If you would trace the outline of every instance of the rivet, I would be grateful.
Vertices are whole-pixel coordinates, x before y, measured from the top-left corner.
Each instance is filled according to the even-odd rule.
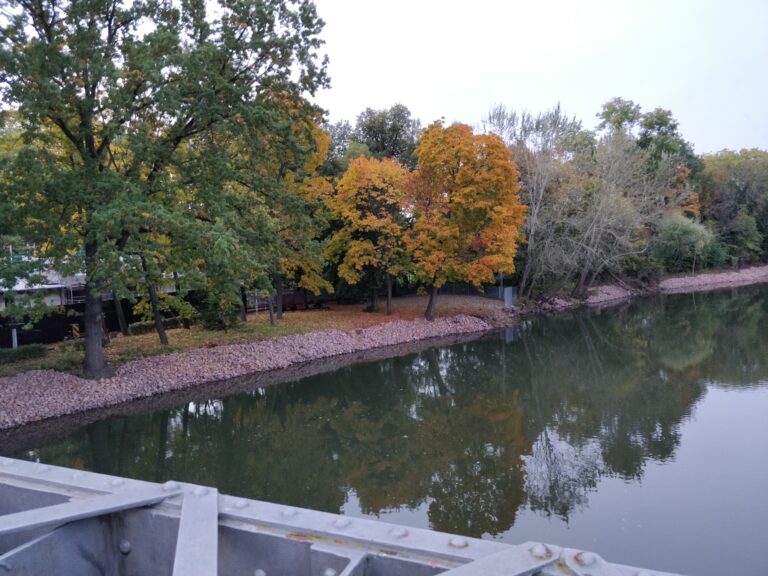
[[[457,537],[451,538],[449,542],[449,545],[455,548],[464,548],[468,546],[468,542],[466,538],[458,536]]]
[[[535,558],[542,559],[546,559],[551,557],[552,553],[548,546],[542,543],[537,543],[530,548],[530,552]]]
[[[583,566],[590,566],[594,565],[597,561],[597,556],[591,552],[583,551],[576,554],[574,558],[577,563]]]
[[[334,569],[329,567],[330,568],[327,568],[323,571],[322,576],[337,576],[338,572]]]
[[[122,554],[126,555],[130,553],[132,548],[132,546],[130,542],[126,539],[122,539],[119,543],[119,550]]]
[[[267,576],[267,574],[265,570],[258,568],[260,569],[256,569],[254,573],[254,576]]]
[[[241,499],[235,500],[234,507],[238,509],[243,509],[249,506],[249,504],[247,500]]]
[[[166,482],[163,485],[163,490],[167,491],[171,491],[176,490],[180,488],[180,484],[175,481],[171,480]]]
[[[125,480],[121,478],[115,478],[110,481],[110,485],[116,487],[125,484]]]
[[[51,467],[47,465],[41,465],[38,469],[38,473],[42,474],[51,471]]]
[[[397,527],[393,527],[390,531],[390,534],[396,538],[402,538],[407,536],[409,531],[405,528],[401,526],[395,526]]]
[[[298,512],[294,509],[288,508],[282,511],[282,516],[286,518],[290,518],[296,516]]]
[[[208,494],[209,492],[210,491],[206,488],[201,486],[197,486],[193,491],[193,495],[197,497],[202,497]]]
[[[339,517],[334,523],[334,525],[338,528],[344,528],[348,527],[351,523],[351,519],[344,517]]]

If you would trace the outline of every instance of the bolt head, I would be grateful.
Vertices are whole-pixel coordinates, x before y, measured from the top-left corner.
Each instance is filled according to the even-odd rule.
[[[256,569],[254,573],[254,576],[267,576],[267,574],[265,570],[258,568],[260,569]]]
[[[552,552],[549,547],[542,543],[537,543],[530,548],[530,552],[535,558],[540,559],[547,559],[552,556]]]
[[[344,517],[339,517],[339,518],[335,520],[334,525],[335,527],[340,528],[344,528],[348,527],[351,523],[351,519]]]
[[[171,491],[176,490],[180,488],[180,484],[175,481],[171,480],[166,482],[162,485],[164,491]]]
[[[193,491],[193,495],[199,498],[200,497],[206,496],[209,492],[210,491],[206,488],[201,486],[197,486]]]
[[[126,555],[130,553],[132,549],[132,545],[131,544],[128,540],[124,539],[119,542],[118,548],[119,546],[119,551],[124,555]]]
[[[116,487],[125,484],[125,480],[121,478],[115,478],[110,481],[110,485]]]
[[[597,561],[597,555],[591,552],[583,551],[576,554],[574,558],[577,563],[583,566],[590,566],[594,565]]]
[[[458,548],[466,548],[469,544],[466,538],[459,536],[450,539],[449,544],[451,547]]]
[[[322,574],[324,576],[337,576],[338,572],[334,569],[329,567],[324,570]]]
[[[409,531],[405,528],[400,526],[396,526],[390,530],[390,534],[396,538],[403,538],[407,536]]]
[[[247,500],[241,499],[235,500],[234,507],[238,509],[242,509],[247,508],[249,504]]]
[[[297,510],[291,508],[287,508],[282,511],[282,516],[286,518],[291,518],[297,515]]]

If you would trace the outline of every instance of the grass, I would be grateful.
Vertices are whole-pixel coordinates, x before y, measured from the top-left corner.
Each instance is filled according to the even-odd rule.
[[[167,331],[170,344],[166,347],[161,346],[156,332],[125,337],[120,336],[113,339],[104,349],[107,362],[115,367],[141,357],[213,346],[261,341],[288,334],[334,329],[349,331],[396,320],[410,320],[423,317],[428,298],[421,296],[410,296],[393,300],[393,315],[388,317],[384,311],[385,301],[381,301],[382,311],[369,313],[362,311],[364,305],[331,305],[330,310],[287,311],[276,326],[270,326],[267,312],[249,314],[248,321],[225,332],[208,330],[196,324],[189,329],[174,328]],[[0,377],[13,375],[33,369],[52,369],[80,375],[84,355],[81,342],[67,342],[49,346],[48,354],[43,358],[33,358],[0,364]],[[437,302],[437,314],[441,316],[464,314],[487,316],[500,309],[501,302],[478,297],[441,295]]]

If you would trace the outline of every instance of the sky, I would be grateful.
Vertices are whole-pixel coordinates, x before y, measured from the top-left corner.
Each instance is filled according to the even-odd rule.
[[[768,0],[462,0],[315,0],[318,13],[326,23],[323,34],[332,87],[319,93],[315,101],[329,112],[330,121],[353,120],[366,108],[382,109],[401,102],[425,125],[442,117],[447,123],[461,122],[477,126],[493,104],[502,103],[517,110],[542,111],[560,103],[565,112],[580,119],[586,128],[594,128],[602,104],[615,96],[638,102],[645,112],[660,107],[672,110],[684,138],[693,143],[697,153],[712,153],[723,149],[768,148]]]

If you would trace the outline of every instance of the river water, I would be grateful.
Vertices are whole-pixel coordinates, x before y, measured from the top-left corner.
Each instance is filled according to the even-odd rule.
[[[225,493],[356,516],[373,516],[388,521],[516,543],[534,540],[594,550],[611,561],[688,574],[768,574],[764,553],[768,535],[768,287],[751,287],[731,291],[652,298],[597,312],[536,319],[522,327],[490,334],[474,341],[375,362],[362,363],[296,381],[135,416],[105,420],[11,456],[155,481],[173,479],[215,486]]]

